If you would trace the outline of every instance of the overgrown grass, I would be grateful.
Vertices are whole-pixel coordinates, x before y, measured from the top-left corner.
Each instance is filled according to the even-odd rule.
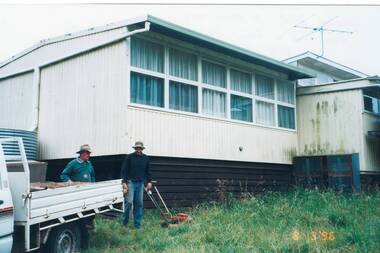
[[[303,190],[297,190],[287,193],[270,193],[260,197],[251,197],[241,200],[230,199],[223,203],[210,203],[198,206],[187,212],[193,217],[193,222],[189,224],[184,224],[177,228],[161,228],[159,214],[154,210],[145,210],[143,228],[139,230],[123,227],[120,220],[114,220],[96,219],[96,230],[91,238],[90,247],[85,253],[114,252],[192,252],[196,253],[205,252],[277,252],[281,253],[290,252],[379,252],[380,246],[380,192],[354,195],[348,194],[339,194],[331,191]]]

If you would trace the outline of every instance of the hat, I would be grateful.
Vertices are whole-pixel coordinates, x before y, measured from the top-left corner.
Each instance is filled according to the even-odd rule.
[[[90,153],[91,153],[91,149],[89,145],[87,144],[82,145],[80,146],[80,150],[75,153],[78,153],[79,154],[86,151]]]
[[[136,141],[134,146],[132,148],[136,149],[137,148],[145,149],[145,148],[143,144],[144,143],[140,141]]]

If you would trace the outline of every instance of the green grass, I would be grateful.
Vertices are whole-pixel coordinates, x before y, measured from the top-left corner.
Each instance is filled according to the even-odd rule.
[[[154,210],[145,211],[142,230],[135,230],[130,227],[126,229],[121,224],[121,220],[108,220],[97,218],[96,223],[97,228],[90,240],[90,247],[85,253],[116,252],[192,252],[196,253],[205,252],[277,252],[281,253],[292,252],[379,252],[380,246],[380,192],[368,194],[349,195],[340,194],[330,191],[324,192],[313,190],[297,190],[287,193],[270,193],[260,197],[248,197],[242,200],[230,199],[224,203],[210,203],[198,206],[186,212],[193,217],[193,222],[189,224],[184,224],[177,228],[161,228],[159,214]]]

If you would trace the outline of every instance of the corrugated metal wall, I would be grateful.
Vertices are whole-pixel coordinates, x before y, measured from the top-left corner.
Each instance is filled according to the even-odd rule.
[[[363,155],[365,166],[365,171],[380,171],[380,140],[372,137],[372,138],[367,136],[367,131],[380,131],[380,121],[379,117],[368,113],[363,113]]]
[[[94,148],[94,155],[112,154],[116,151],[121,150],[125,141],[124,133],[126,128],[126,95],[127,91],[126,50],[126,43],[121,42],[102,48],[45,68],[41,69],[40,117],[39,126],[41,160],[66,157],[72,157],[81,144],[88,143]]]
[[[0,76],[5,76],[14,72],[26,69],[33,68],[38,65],[43,63],[57,59],[67,55],[78,51],[82,49],[90,47],[109,40],[126,32],[126,28],[123,27],[112,30],[106,31],[72,39],[70,39],[50,44],[49,44],[29,53],[22,57],[6,65],[0,69]]]
[[[299,96],[297,98],[297,104],[298,108],[297,113],[299,137],[299,155],[343,154],[356,153],[361,151],[362,132],[361,119],[361,114],[362,110],[361,103],[361,90],[351,90],[349,91],[334,92]]]
[[[147,147],[147,152],[153,155],[160,156],[185,157],[230,160],[280,163],[291,164],[292,156],[296,154],[297,136],[296,132],[278,130],[219,120],[144,109],[130,107],[127,117],[129,121],[127,133],[129,146],[136,140],[143,140]],[[244,149],[239,151],[240,146]]]
[[[33,105],[32,107],[34,96],[36,95],[33,89],[33,72],[29,72],[24,74],[19,75],[0,80],[0,128],[11,128],[23,130],[31,130],[32,125],[33,121]]]
[[[143,140],[147,146],[147,153],[157,156],[186,157],[260,162],[283,163],[290,164],[297,147],[297,133],[293,131],[279,130],[231,122],[177,114],[145,109],[127,108],[128,85],[126,47],[126,43],[120,43],[44,68],[41,72],[40,123],[39,127],[41,159],[52,159],[72,157],[79,146],[84,143],[89,143],[93,148],[95,156],[104,155],[123,154],[131,151],[131,147],[136,140]],[[239,151],[239,146],[243,146],[243,151]]]

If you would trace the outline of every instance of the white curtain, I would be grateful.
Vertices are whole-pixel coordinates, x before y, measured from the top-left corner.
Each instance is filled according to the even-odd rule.
[[[294,104],[294,83],[286,81],[280,80],[278,80],[277,83],[277,100],[291,104]]]
[[[131,42],[131,64],[132,66],[141,68],[154,71],[164,73],[164,49],[161,45],[135,37],[132,37]]]
[[[186,79],[197,81],[197,77],[198,73],[197,68],[197,57],[194,55],[174,49],[170,49],[169,54],[169,67],[170,75]]]
[[[226,94],[221,92],[211,90],[207,89],[203,89],[202,99],[203,105],[203,113],[207,115],[219,117],[226,117]]]
[[[197,111],[198,105],[198,93],[197,89],[199,89],[195,86],[181,83],[178,82],[170,81],[169,86],[169,107],[172,109],[196,113],[198,110]]]
[[[130,88],[131,94],[131,102],[136,103],[148,105],[160,107],[164,107],[164,80],[160,78],[155,77],[141,74],[133,72],[131,72]]]
[[[202,82],[208,84],[220,87],[226,88],[226,68],[222,66],[212,63],[206,61],[202,61]]]
[[[278,106],[278,123],[279,127],[294,129],[295,129],[295,113],[294,108],[287,107],[279,105]]]
[[[274,99],[274,80],[268,77],[260,75],[256,75],[255,79],[256,83],[256,95],[267,98],[272,99]]]
[[[230,72],[230,79],[231,89],[237,91],[252,94],[252,88],[251,75],[246,73],[241,72],[236,70],[231,69]]]
[[[252,122],[252,99],[234,95],[231,95],[231,102],[230,100],[231,108],[231,118],[234,119],[245,121]]]
[[[256,122],[260,124],[272,126],[276,125],[275,124],[275,117],[274,104],[269,103],[261,101],[256,101]]]

